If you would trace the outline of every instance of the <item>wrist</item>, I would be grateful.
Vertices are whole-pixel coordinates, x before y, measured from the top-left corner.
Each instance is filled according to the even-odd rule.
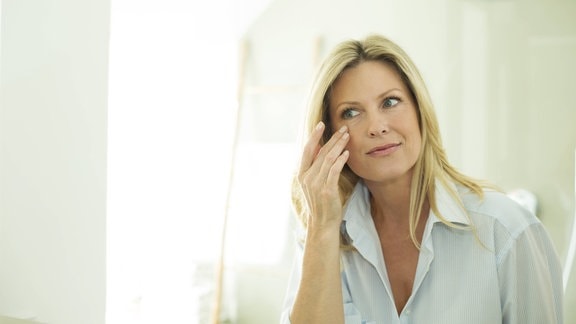
[[[309,224],[306,233],[306,242],[327,243],[331,243],[336,242],[339,246],[340,238],[340,226],[341,222],[335,222],[331,224],[327,224],[317,225]]]

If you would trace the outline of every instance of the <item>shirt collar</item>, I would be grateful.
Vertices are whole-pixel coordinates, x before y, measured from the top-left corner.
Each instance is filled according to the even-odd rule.
[[[344,208],[344,213],[341,231],[345,239],[350,243],[354,242],[354,246],[358,244],[358,240],[362,240],[366,237],[377,237],[377,235],[371,215],[370,208],[370,203],[369,199],[370,195],[368,189],[360,179],[356,185]]]
[[[360,179],[356,185],[344,208],[344,215],[343,219],[346,221],[350,220],[359,216],[364,218],[367,214],[370,215],[370,204],[369,200],[370,194],[367,188]]]
[[[458,189],[456,185],[451,182],[446,185],[442,185],[439,181],[436,181],[435,188],[436,204],[439,214],[447,221],[454,224],[465,225],[472,225],[462,205],[449,193],[452,191],[458,194]],[[364,183],[360,180],[356,185],[352,193],[345,206],[343,220],[345,223],[350,222],[359,223],[358,225],[373,225],[370,212],[370,200],[369,202],[370,193]],[[441,221],[435,213],[431,211],[429,217],[429,222],[435,223]]]
[[[445,186],[440,183],[440,181],[436,181],[435,188],[435,196],[436,204],[439,214],[448,222],[459,225],[471,225],[470,220],[464,208],[463,204],[453,197],[449,192],[459,193],[458,187],[454,183],[450,182]],[[442,222],[435,213],[431,211],[429,217],[432,222]]]

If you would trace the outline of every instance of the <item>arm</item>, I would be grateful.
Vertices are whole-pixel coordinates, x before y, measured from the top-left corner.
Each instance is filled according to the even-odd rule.
[[[319,231],[313,231],[309,229],[307,234],[302,263],[302,275],[291,315],[292,324],[303,323],[344,323],[344,318],[340,272],[339,229]]]
[[[309,212],[308,225],[302,260],[301,277],[290,316],[291,324],[308,323],[321,324],[325,323],[334,324],[344,323],[344,316],[340,270],[340,226],[342,219],[342,203],[339,196],[338,181],[342,169],[348,158],[348,152],[344,150],[349,137],[345,128],[335,133],[328,143],[321,148],[318,144],[325,126],[321,122],[314,132],[305,148],[298,179],[305,197]]]
[[[560,262],[552,243],[542,224],[538,222],[530,225],[516,238],[511,238],[510,248],[502,258],[499,268],[499,272],[503,317],[503,324],[535,324],[540,323],[559,324],[563,323],[563,312],[562,272]]]

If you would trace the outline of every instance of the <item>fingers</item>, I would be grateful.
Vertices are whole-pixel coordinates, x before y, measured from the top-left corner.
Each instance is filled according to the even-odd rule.
[[[311,166],[311,170],[318,173],[322,176],[326,177],[330,168],[342,153],[349,139],[349,135],[346,127],[342,127],[335,133],[325,145],[321,148],[316,157],[317,163]]]
[[[327,175],[326,182],[327,186],[331,187],[335,187],[338,185],[339,177],[341,173],[343,168],[347,161],[349,156],[349,152],[350,151],[346,150],[340,154],[334,163],[329,170]]]
[[[305,147],[300,168],[299,178],[301,182],[307,174],[317,179],[321,179],[325,183],[331,170],[337,170],[339,174],[348,158],[348,152],[345,157],[341,157],[349,139],[349,135],[345,126],[335,133],[325,145],[320,148],[320,140],[325,127],[323,123],[320,123],[313,132],[308,142]]]
[[[320,148],[319,143],[323,133],[325,126],[323,122],[320,122],[315,128],[310,137],[306,145],[305,145],[300,167],[300,171],[299,174],[302,174],[308,170],[312,164]]]

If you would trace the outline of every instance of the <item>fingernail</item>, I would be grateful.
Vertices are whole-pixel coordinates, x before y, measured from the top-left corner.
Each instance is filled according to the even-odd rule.
[[[346,126],[342,126],[339,130],[340,133],[345,133],[347,129],[347,127]]]
[[[323,128],[324,126],[324,124],[321,120],[316,126],[316,130],[319,130]]]

